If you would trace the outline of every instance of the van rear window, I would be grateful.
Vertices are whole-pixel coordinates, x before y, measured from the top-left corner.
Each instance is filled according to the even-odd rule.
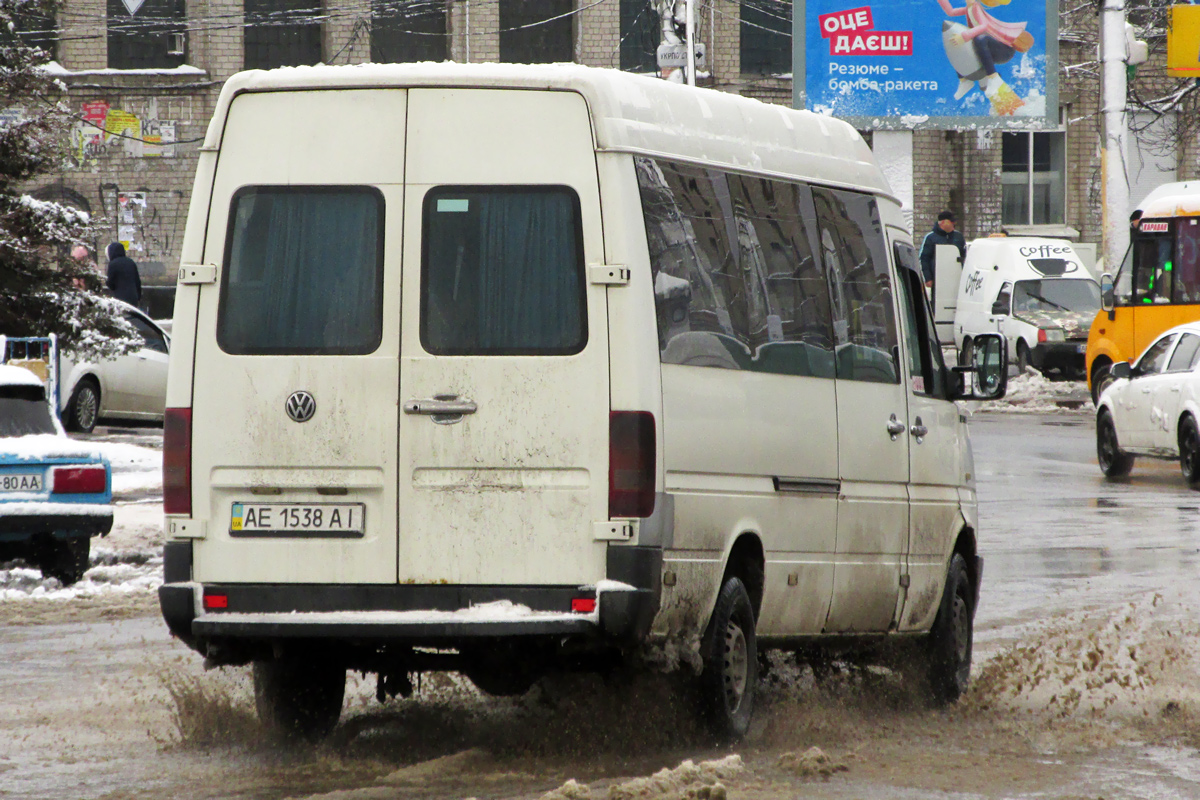
[[[376,350],[381,340],[382,314],[383,197],[377,189],[366,187],[292,186],[288,187],[251,187],[238,190],[232,202],[218,318],[218,342],[223,351],[233,354],[364,354]]]
[[[578,197],[571,188],[558,186],[436,187],[424,199],[420,334],[423,347],[429,353],[441,355],[566,355],[582,351],[587,339],[581,217]]]

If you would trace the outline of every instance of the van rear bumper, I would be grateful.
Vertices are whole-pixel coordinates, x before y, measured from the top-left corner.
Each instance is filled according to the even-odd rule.
[[[602,644],[631,644],[645,637],[658,607],[658,591],[605,580],[596,586],[316,585],[170,583],[159,588],[161,610],[170,630],[192,648],[211,657],[212,645],[255,645],[288,640],[340,640],[363,644],[396,644],[450,647],[491,639],[519,637],[576,637]],[[596,600],[593,611],[571,612],[572,600]],[[206,608],[204,597],[224,597],[224,609]]]

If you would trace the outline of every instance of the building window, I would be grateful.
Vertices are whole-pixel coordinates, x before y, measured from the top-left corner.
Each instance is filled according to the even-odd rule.
[[[660,19],[650,0],[620,0],[620,70],[639,72],[657,72],[657,49],[660,39]]]
[[[244,0],[245,24],[244,35],[245,69],[267,69],[285,66],[312,65],[322,61],[321,30],[321,0]]]
[[[139,4],[130,0],[107,0],[107,64],[112,69],[157,69],[178,67],[186,62],[186,9],[184,0],[146,0]]]
[[[1002,133],[1002,223],[1012,225],[1065,225],[1066,141],[1066,131]]]
[[[424,61],[445,61],[448,57],[447,34],[447,8],[440,0],[401,0],[371,0],[371,61],[378,63],[398,63]]]
[[[789,0],[754,0],[754,2],[740,2],[740,68],[742,73],[757,74],[780,74],[792,72],[792,23],[793,3]]]
[[[499,7],[500,30],[499,41],[501,62],[516,63],[546,63],[569,62],[574,61],[574,5],[573,0],[504,0]]]

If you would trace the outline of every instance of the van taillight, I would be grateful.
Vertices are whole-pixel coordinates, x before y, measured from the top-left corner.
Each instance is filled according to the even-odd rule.
[[[609,513],[610,518],[629,517],[648,517],[653,513],[655,502],[655,464],[656,454],[655,421],[652,413],[641,411],[611,411],[610,416]]]
[[[163,446],[163,494],[164,514],[191,515],[191,472],[192,408],[167,408],[164,417]]]
[[[101,465],[91,467],[55,467],[52,472],[51,493],[56,494],[95,494],[105,492],[107,480],[106,469]]]

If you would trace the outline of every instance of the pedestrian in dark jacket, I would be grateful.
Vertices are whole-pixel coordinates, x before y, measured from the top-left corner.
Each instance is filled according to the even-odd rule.
[[[955,231],[955,216],[951,211],[945,210],[939,213],[937,222],[930,233],[926,235],[920,250],[920,264],[926,287],[931,288],[935,277],[935,245],[943,244],[956,245],[959,251],[960,263],[965,257],[965,240],[961,233]]]
[[[137,265],[131,258],[127,257],[123,245],[117,241],[108,245],[106,252],[108,257],[107,276],[106,285],[114,297],[131,305],[138,306],[142,293],[140,278]]]

